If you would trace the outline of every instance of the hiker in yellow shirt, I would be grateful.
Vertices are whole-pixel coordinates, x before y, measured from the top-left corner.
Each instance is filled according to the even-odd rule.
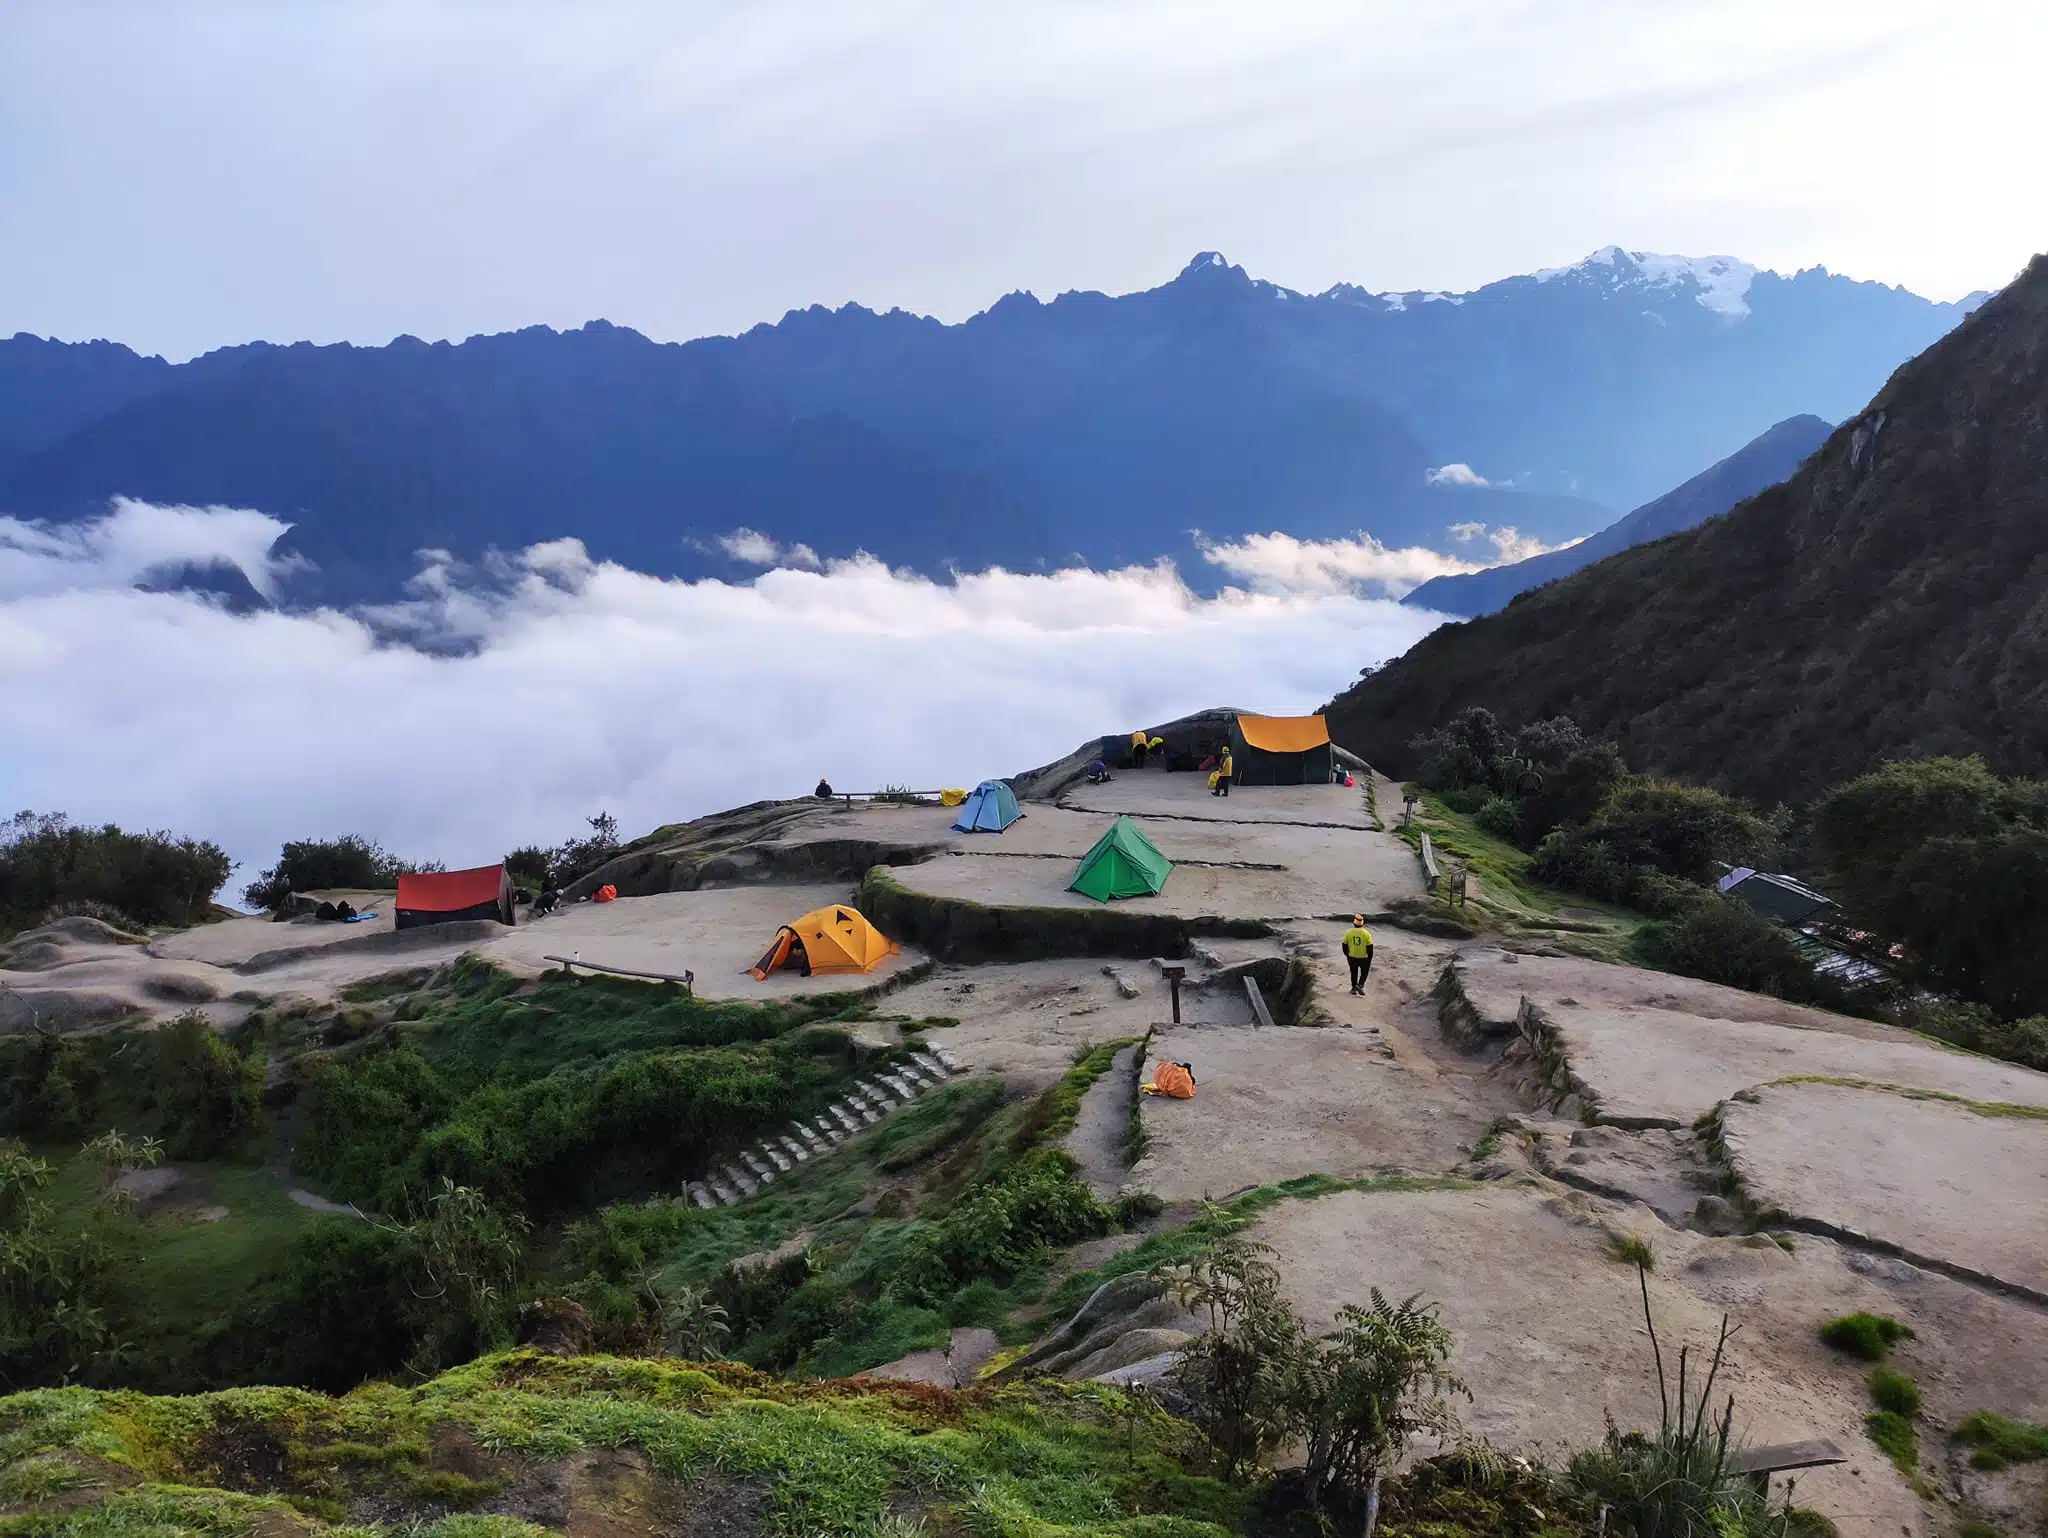
[[[1342,946],[1349,965],[1350,979],[1350,992],[1354,995],[1362,995],[1372,962],[1374,951],[1374,942],[1370,931],[1365,928],[1363,915],[1353,915],[1352,926],[1342,935]]]

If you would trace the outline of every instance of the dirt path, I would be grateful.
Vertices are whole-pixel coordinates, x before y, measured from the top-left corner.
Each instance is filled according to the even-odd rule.
[[[1083,1095],[1075,1124],[1062,1145],[1079,1167],[1078,1173],[1100,1200],[1111,1200],[1124,1185],[1128,1172],[1124,1156],[1129,1129],[1129,1116],[1135,1093],[1134,1060],[1141,1047],[1135,1044],[1117,1053],[1109,1070]]]

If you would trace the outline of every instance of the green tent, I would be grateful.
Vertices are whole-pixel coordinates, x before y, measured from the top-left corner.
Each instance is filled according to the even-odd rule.
[[[1069,889],[1101,901],[1159,893],[1173,867],[1146,835],[1126,817],[1119,817],[1082,859]]]

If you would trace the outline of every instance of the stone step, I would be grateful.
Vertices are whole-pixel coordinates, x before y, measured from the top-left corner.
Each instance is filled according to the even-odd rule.
[[[921,1079],[893,1072],[885,1076],[885,1082],[907,1100],[917,1098],[922,1092],[924,1085]]]
[[[828,1107],[828,1113],[842,1129],[842,1135],[853,1133],[859,1129],[860,1124],[856,1118],[855,1110],[846,1103],[838,1103]]]
[[[799,1140],[786,1135],[779,1138],[780,1146],[798,1163],[808,1162],[810,1151]]]
[[[775,1172],[750,1149],[740,1152],[739,1159],[754,1175],[761,1185],[766,1185],[773,1181]]]
[[[719,1175],[713,1175],[707,1181],[708,1187],[722,1206],[733,1206],[742,1199],[739,1192]]]
[[[911,1098],[906,1090],[899,1089],[893,1092],[878,1076],[877,1080],[867,1081],[862,1087],[866,1090],[871,1102],[880,1109],[887,1110],[893,1109],[896,1104]]]
[[[817,1133],[827,1145],[836,1146],[847,1134],[845,1129],[827,1113],[819,1116],[816,1120]]]
[[[813,1151],[818,1151],[822,1146],[822,1141],[817,1131],[805,1122],[792,1123],[792,1133]]]
[[[778,1172],[787,1173],[793,1166],[792,1161],[778,1148],[772,1143],[764,1142],[760,1147],[760,1152],[766,1156]]]
[[[690,1182],[686,1189],[690,1199],[698,1208],[709,1209],[718,1205],[716,1197],[702,1183]]]
[[[941,1047],[935,1047],[930,1050],[948,1073],[957,1073],[960,1069],[956,1059],[947,1049]]]
[[[911,1083],[919,1084],[935,1079],[937,1076],[918,1062],[914,1057],[896,1062],[889,1071]]]
[[[758,1184],[747,1171],[734,1162],[725,1167],[720,1173],[722,1178],[745,1199],[757,1194]]]
[[[913,1059],[929,1074],[938,1078],[944,1078],[950,1071],[947,1065],[929,1051],[923,1051],[913,1054]]]

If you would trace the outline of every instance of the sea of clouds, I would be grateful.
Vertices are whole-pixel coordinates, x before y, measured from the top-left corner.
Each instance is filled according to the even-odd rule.
[[[935,582],[864,558],[821,564],[803,553],[741,582],[657,578],[591,557],[576,539],[555,540],[469,568],[430,552],[403,601],[357,612],[235,609],[213,597],[147,586],[162,572],[234,567],[266,598],[284,591],[292,566],[272,553],[288,525],[257,511],[119,502],[101,520],[53,528],[0,517],[0,812],[26,808],[212,837],[240,861],[230,895],[289,839],[360,831],[407,857],[467,865],[582,832],[586,815],[609,809],[627,834],[752,800],[804,794],[822,774],[843,789],[963,787],[1059,758],[1086,739],[1220,703],[1280,714],[1311,710],[1442,621],[1391,600],[1419,581],[1475,564],[1360,538],[1312,544],[1273,534],[1203,550],[1234,585],[1199,597],[1170,564],[1028,576],[998,570]],[[754,554],[777,561],[772,540],[753,535]]]

